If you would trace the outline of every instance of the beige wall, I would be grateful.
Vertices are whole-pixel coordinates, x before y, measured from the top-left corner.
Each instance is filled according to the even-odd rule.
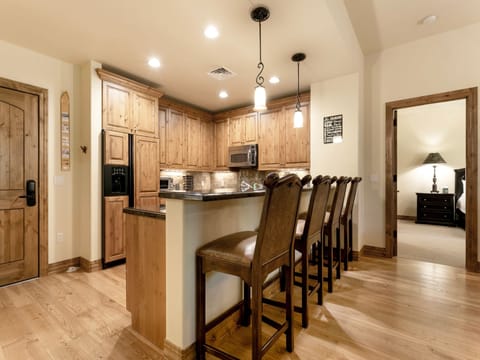
[[[480,49],[477,45],[480,40],[480,24],[475,24],[460,29],[392,48],[367,57],[365,61],[365,116],[364,137],[365,145],[362,149],[361,157],[365,160],[364,169],[366,180],[363,185],[369,206],[361,215],[360,221],[364,223],[364,231],[361,235],[367,245],[385,247],[385,103],[391,101],[465,88],[478,86],[480,82]]]
[[[48,227],[49,239],[48,258],[50,263],[78,256],[73,239],[72,225],[73,221],[73,179],[75,171],[75,163],[79,155],[77,144],[74,137],[71,144],[72,154],[72,171],[60,171],[60,96],[63,91],[68,91],[71,101],[70,108],[71,112],[72,134],[78,121],[76,103],[75,75],[77,70],[75,66],[50,57],[39,54],[29,50],[0,41],[0,76],[9,79],[44,88],[48,90],[48,202]],[[63,233],[63,241],[56,241],[56,233]]]
[[[397,215],[416,216],[416,192],[428,192],[432,189],[433,165],[422,165],[428,153],[439,152],[447,163],[436,166],[437,187],[441,191],[442,187],[447,186],[450,193],[454,193],[455,183],[455,176],[454,169],[465,167],[465,130],[466,104],[465,100],[459,100],[406,108],[398,110],[397,135],[397,187],[399,191],[397,195]]]

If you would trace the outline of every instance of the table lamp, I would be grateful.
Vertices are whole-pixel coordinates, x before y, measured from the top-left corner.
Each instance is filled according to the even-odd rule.
[[[433,174],[433,181],[431,193],[439,193],[436,182],[437,178],[436,177],[436,168],[437,164],[443,163],[447,163],[446,162],[440,154],[441,153],[435,152],[437,153],[429,153],[423,163],[424,164],[433,164],[434,173]]]

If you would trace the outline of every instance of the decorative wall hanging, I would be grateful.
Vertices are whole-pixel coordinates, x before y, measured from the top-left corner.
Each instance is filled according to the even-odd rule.
[[[328,144],[333,143],[342,142],[343,138],[343,114],[338,114],[340,115],[336,115],[324,117],[324,144]]]
[[[61,96],[61,125],[60,129],[61,139],[61,171],[70,171],[70,102],[68,92],[64,91]]]

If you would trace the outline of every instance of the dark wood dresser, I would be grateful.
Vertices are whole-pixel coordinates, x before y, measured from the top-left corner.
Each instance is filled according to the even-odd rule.
[[[417,193],[417,217],[416,222],[420,223],[442,225],[451,226],[455,226],[455,194],[431,193]]]

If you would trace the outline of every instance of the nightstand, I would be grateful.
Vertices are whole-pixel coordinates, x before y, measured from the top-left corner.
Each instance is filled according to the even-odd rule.
[[[455,226],[455,194],[433,193],[417,193],[417,216],[416,223],[434,224],[438,225]]]

